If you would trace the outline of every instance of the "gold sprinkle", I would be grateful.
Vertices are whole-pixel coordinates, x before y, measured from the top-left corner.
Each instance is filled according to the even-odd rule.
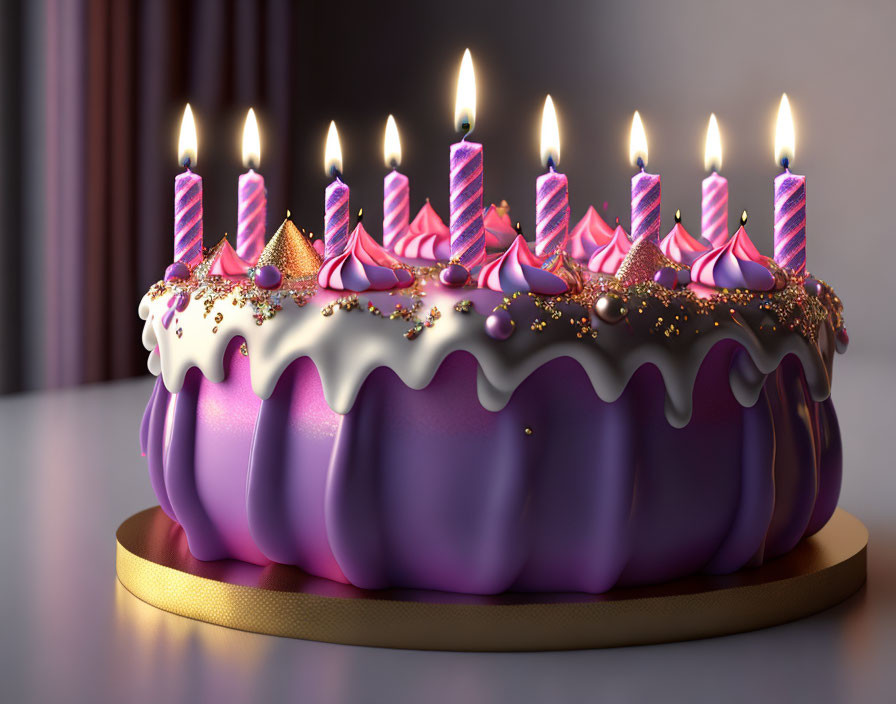
[[[524,428],[524,433],[528,436],[534,435],[533,434],[533,430],[532,428],[527,426],[527,427]]]

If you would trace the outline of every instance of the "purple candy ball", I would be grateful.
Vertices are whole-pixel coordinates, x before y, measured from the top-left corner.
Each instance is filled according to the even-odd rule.
[[[821,283],[813,277],[808,277],[804,283],[804,288],[807,294],[811,296],[818,297],[823,293],[823,288]]]
[[[190,269],[182,262],[177,261],[173,263],[166,268],[164,276],[165,281],[176,279],[187,280],[190,276]]]
[[[684,287],[691,283],[691,278],[690,271],[686,269],[682,269],[677,271],[677,279],[679,287]]]
[[[469,273],[466,268],[458,264],[449,264],[440,274],[440,281],[445,285],[449,287],[462,287],[469,281]]]
[[[277,288],[281,285],[282,279],[282,275],[279,269],[274,265],[265,265],[257,269],[255,273],[255,284],[260,288],[268,290],[272,290]]]
[[[487,334],[494,339],[499,340],[505,340],[511,336],[515,329],[515,325],[509,312],[503,309],[498,309],[487,317],[485,326]]]
[[[656,272],[654,276],[654,281],[665,288],[674,289],[678,283],[677,270],[671,267],[663,267]]]

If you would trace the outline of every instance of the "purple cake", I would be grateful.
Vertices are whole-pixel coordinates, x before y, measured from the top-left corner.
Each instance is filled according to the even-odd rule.
[[[140,304],[150,371],[159,376],[142,422],[141,442],[160,507],[184,529],[191,554],[202,560],[230,558],[256,564],[283,563],[327,579],[371,589],[402,587],[480,594],[514,591],[602,592],[618,586],[659,583],[698,573],[730,573],[775,559],[824,526],[837,506],[842,466],[838,422],[829,395],[834,352],[847,347],[840,300],[825,282],[781,269],[756,251],[743,229],[718,248],[674,258],[681,248],[641,241],[600,254],[604,243],[578,261],[563,252],[543,261],[519,238],[472,273],[443,261],[403,260],[383,249],[358,225],[343,253],[322,263],[308,239],[287,220],[252,267],[242,270],[224,241],[193,270],[181,266],[152,287]]]

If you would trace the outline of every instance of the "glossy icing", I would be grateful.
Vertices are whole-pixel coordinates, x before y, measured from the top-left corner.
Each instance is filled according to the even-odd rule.
[[[683,265],[690,266],[696,258],[706,251],[707,247],[699,242],[690,235],[681,223],[677,221],[665,238],[660,242],[660,248],[664,255],[676,262]]]
[[[615,275],[631,248],[631,242],[626,232],[621,226],[617,225],[610,241],[605,245],[595,250],[588,262],[588,269],[593,272],[606,274],[611,276]]]
[[[707,286],[732,289],[741,288],[767,292],[775,287],[775,277],[768,265],[768,260],[761,256],[742,225],[735,234],[720,247],[711,250],[699,256],[692,264],[691,273],[692,281]]]
[[[566,282],[558,276],[542,268],[542,260],[531,252],[526,241],[522,235],[518,235],[506,252],[496,259],[483,265],[478,276],[479,287],[510,294],[515,292],[534,293],[544,295],[558,295],[566,292],[569,288]]]
[[[386,290],[408,286],[413,282],[413,275],[388,253],[370,236],[359,221],[349,237],[343,252],[323,261],[318,276],[319,286],[335,290],[360,292],[371,290]]]
[[[567,250],[572,257],[580,262],[587,263],[594,252],[609,243],[613,235],[613,229],[606,223],[593,206],[589,206],[585,214],[572,230],[567,245]]]
[[[446,261],[450,258],[450,236],[449,229],[438,215],[427,198],[427,201],[410,224],[407,234],[396,241],[393,245],[394,252],[404,258],[435,261],[439,260]]]
[[[509,247],[517,235],[506,208],[500,208],[492,203],[484,214],[483,222],[485,230],[486,248],[490,251],[502,251]]]

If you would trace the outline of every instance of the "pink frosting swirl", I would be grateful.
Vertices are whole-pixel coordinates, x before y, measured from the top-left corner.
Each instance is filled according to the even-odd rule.
[[[406,269],[401,268],[401,264],[391,256],[370,236],[359,222],[349,237],[343,252],[324,261],[318,275],[318,282],[320,286],[332,289],[360,292],[370,290],[385,290],[409,286],[414,280],[413,274]]]
[[[587,262],[596,250],[603,247],[609,243],[613,235],[613,230],[602,218],[593,206],[589,206],[585,214],[572,230],[567,246],[567,250],[572,257],[578,261]]]
[[[670,259],[683,265],[690,266],[696,258],[709,249],[692,237],[680,222],[676,222],[669,234],[661,241],[660,248],[664,255]]]
[[[767,259],[761,255],[748,236],[742,225],[734,236],[724,244],[701,255],[693,262],[691,270],[691,279],[699,284],[719,288],[744,288],[754,290],[765,291],[773,289],[775,284],[774,276],[767,264]]]
[[[428,199],[411,223],[407,234],[394,243],[393,248],[398,256],[436,261],[450,259],[450,234],[449,229],[438,215]]]
[[[512,224],[508,213],[500,211],[495,204],[491,204],[484,214],[484,223],[486,242],[486,248],[490,250],[503,250],[509,246],[514,240],[517,234]]]
[[[568,291],[568,285],[562,278],[542,268],[540,259],[530,251],[527,243],[521,234],[517,236],[508,249],[498,258],[482,266],[478,279],[478,287],[506,293],[527,292],[543,295],[558,295]]]
[[[631,242],[626,231],[618,224],[610,241],[605,245],[595,250],[588,262],[588,267],[592,272],[615,275],[626,256],[631,248]]]
[[[218,276],[233,278],[247,275],[247,271],[250,265],[242,259],[239,256],[229,242],[225,240],[207,274]]]

